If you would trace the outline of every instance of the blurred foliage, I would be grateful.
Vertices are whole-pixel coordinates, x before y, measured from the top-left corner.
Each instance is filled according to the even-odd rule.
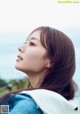
[[[22,89],[27,89],[28,87],[28,83],[29,83],[27,78],[23,78],[25,79],[20,80],[22,79],[18,80],[11,80],[7,83],[5,83],[6,87],[6,89],[2,90],[0,93],[0,97],[10,92],[11,91]],[[0,87],[1,90],[3,88],[1,87]]]
[[[6,85],[8,83],[6,81],[0,78],[0,87],[2,87]]]

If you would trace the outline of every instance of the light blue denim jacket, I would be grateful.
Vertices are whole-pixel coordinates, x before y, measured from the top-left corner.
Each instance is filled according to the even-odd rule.
[[[9,114],[43,114],[43,113],[36,103],[29,95],[22,94],[18,94],[16,95],[15,95],[9,103]]]

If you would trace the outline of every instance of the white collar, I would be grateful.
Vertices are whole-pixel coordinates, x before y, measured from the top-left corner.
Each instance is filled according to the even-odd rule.
[[[45,114],[80,114],[80,106],[76,99],[77,98],[75,98],[71,100],[66,100],[64,97],[57,93],[49,90],[41,89],[37,89],[35,90],[23,91],[19,93],[23,93],[31,96],[40,108],[44,113]],[[76,108],[78,108],[78,110],[73,110]]]

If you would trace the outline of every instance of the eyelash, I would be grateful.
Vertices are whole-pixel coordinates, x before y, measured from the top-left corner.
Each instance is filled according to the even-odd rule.
[[[27,43],[32,46],[36,46],[35,45],[33,42],[29,42],[27,41],[23,44],[27,44]]]
[[[36,45],[32,42],[31,42],[28,44],[34,46]]]

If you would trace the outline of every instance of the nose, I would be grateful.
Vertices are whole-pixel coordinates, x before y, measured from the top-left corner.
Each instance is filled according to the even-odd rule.
[[[24,52],[25,46],[26,45],[23,45],[18,48],[18,49],[20,52]]]

